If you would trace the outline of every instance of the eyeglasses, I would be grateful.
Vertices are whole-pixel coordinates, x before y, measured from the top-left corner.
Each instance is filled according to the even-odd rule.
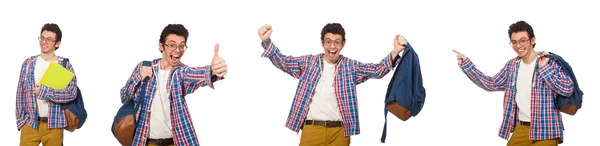
[[[518,42],[518,44],[523,45],[524,45],[528,42],[529,42],[530,39],[526,38],[521,38]],[[512,41],[508,43],[511,44],[513,46],[517,46],[517,41],[513,40],[510,40]]]
[[[335,44],[335,46],[339,46],[343,43],[342,42],[341,40],[337,40],[333,41],[329,39],[325,39],[325,41],[323,41],[324,44],[328,46],[332,45],[330,44]]]
[[[41,37],[38,37],[38,41],[41,43],[45,43],[43,42],[48,43],[52,43],[56,41],[52,38],[50,37],[44,38],[43,36],[39,36]]]
[[[172,51],[173,50],[177,49],[177,48],[181,51],[186,51],[187,49],[187,45],[185,44],[176,45],[175,43],[171,43],[173,44],[169,44],[165,45],[167,49]]]

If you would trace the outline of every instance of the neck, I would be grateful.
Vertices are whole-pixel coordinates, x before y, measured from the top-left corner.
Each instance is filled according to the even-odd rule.
[[[332,61],[328,59],[325,59],[327,63],[332,64],[336,64],[338,62],[336,61]]]
[[[41,53],[40,56],[43,60],[50,62],[52,62],[58,60],[58,56],[55,55],[54,52],[51,52],[47,53]]]
[[[525,64],[530,64],[535,61],[535,60],[537,57],[538,52],[537,51],[533,51],[527,54],[523,57],[522,58]]]
[[[330,64],[337,64],[341,58],[341,56],[338,56],[338,58],[334,60],[331,60],[329,59],[324,55],[322,56],[325,61]]]
[[[173,66],[169,65],[169,64],[164,58],[159,61],[161,71],[162,70],[169,70],[173,68]]]

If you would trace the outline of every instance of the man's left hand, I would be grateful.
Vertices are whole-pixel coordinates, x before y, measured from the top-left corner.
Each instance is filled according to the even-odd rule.
[[[212,75],[215,75],[219,77],[223,77],[227,72],[227,65],[225,61],[225,60],[220,57],[219,57],[218,53],[219,49],[219,44],[216,44],[214,50],[214,55],[211,63]]]
[[[538,63],[538,67],[540,67],[540,68],[547,64],[549,62],[549,58],[547,57],[540,57],[540,59]],[[541,56],[545,56],[549,54],[548,52],[543,52]]]
[[[407,42],[403,36],[398,34],[397,34],[394,40],[394,50],[392,51],[393,55],[396,55],[405,49],[405,44],[406,46]]]

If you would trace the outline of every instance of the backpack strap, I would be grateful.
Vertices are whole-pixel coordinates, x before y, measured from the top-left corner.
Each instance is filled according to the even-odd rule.
[[[67,68],[67,62],[69,62],[69,59],[67,58],[63,58],[63,61],[61,63],[62,66],[66,68]]]
[[[140,88],[141,87],[139,95],[142,95],[139,98],[137,103],[136,104],[138,107],[145,102],[144,101],[146,93],[146,89],[149,79],[150,78],[144,78],[142,81],[142,82],[138,88]],[[143,61],[142,64],[142,66],[152,66],[152,62],[150,61]],[[132,99],[133,101],[133,98]]]

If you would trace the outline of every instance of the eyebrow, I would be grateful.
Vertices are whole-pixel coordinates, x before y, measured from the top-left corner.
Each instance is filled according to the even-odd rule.
[[[169,40],[168,43],[172,42],[177,43],[173,40]],[[185,44],[187,42],[183,41],[179,44]]]
[[[529,39],[527,37],[523,37],[517,40],[512,40],[511,38],[511,41],[518,41],[524,39]]]
[[[54,38],[52,37],[46,37],[42,35],[40,35],[41,37],[46,38]]]

